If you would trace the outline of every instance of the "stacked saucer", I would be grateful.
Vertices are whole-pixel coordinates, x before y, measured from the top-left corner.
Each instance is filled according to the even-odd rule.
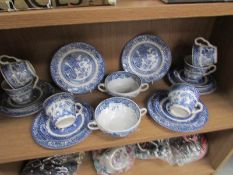
[[[168,74],[168,78],[169,80],[172,84],[181,83],[187,83],[192,85],[196,87],[199,91],[201,95],[208,94],[212,93],[216,88],[216,82],[214,78],[211,74],[215,72],[217,67],[216,67],[217,59],[217,47],[212,45],[206,40],[203,38],[199,37],[195,39],[192,51],[192,55],[184,57],[184,68],[179,68],[171,70]]]
[[[0,58],[1,72],[5,80],[1,84],[1,86],[4,91],[1,96],[0,108],[0,112],[6,115],[13,117],[20,117],[27,116],[33,114],[37,112],[41,109],[44,98],[45,99],[53,93],[53,89],[50,84],[43,81],[39,81],[39,79],[36,73],[34,68],[29,61],[25,60],[21,60],[12,56],[2,55]]]
[[[199,95],[198,91],[194,86],[187,84],[177,84],[173,85],[169,91],[164,90],[158,91],[153,95],[149,98],[147,106],[149,113],[153,120],[154,120],[159,124],[164,127],[170,130],[178,132],[192,132],[200,129],[204,127],[208,120],[208,112],[207,108],[199,99]]]
[[[64,92],[58,93],[53,95],[46,99],[43,105],[44,110],[39,113],[33,122],[32,127],[32,135],[35,142],[42,146],[46,148],[53,149],[60,149],[69,147],[80,142],[88,136],[89,136],[92,131],[88,129],[87,124],[92,120],[93,114],[93,110],[91,106],[85,103],[79,101],[78,99],[74,98],[72,94]]]

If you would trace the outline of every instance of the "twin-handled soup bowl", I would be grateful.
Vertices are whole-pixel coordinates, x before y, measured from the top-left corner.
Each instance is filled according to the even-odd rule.
[[[83,119],[83,105],[80,103],[75,103],[74,97],[71,93],[61,92],[63,93],[58,93],[51,96],[44,101],[43,106],[46,114],[49,118],[54,127],[58,128],[59,129],[65,129],[75,123],[76,117],[82,117]]]
[[[0,56],[1,72],[5,80],[11,87],[16,89],[24,86],[30,82],[31,80],[35,80],[33,86],[35,87],[37,83],[39,78],[37,76],[34,68],[30,62],[26,60],[21,60],[15,57],[5,55],[1,55],[3,56]],[[8,60],[13,60],[10,62],[6,60]]]
[[[97,130],[99,129],[105,133],[109,134],[109,135],[117,137],[123,137],[128,135],[134,131],[135,131],[139,124],[140,124],[141,118],[142,116],[146,114],[147,110],[148,109],[144,108],[140,109],[138,105],[130,99],[122,97],[113,97],[107,99],[103,101],[96,107],[94,115],[94,121],[89,122],[88,127],[92,130]]]
[[[199,99],[200,95],[198,89],[191,85],[183,83],[179,83],[181,84],[176,84],[174,85],[170,88],[168,96],[169,100],[169,104],[168,109],[172,115],[177,116],[175,117],[185,118],[193,114],[195,114],[202,111],[203,110],[203,106],[201,102],[199,102]]]
[[[106,77],[105,82],[98,85],[98,89],[102,92],[106,92],[113,96],[117,96],[128,97],[130,98],[135,97],[141,92],[146,91],[149,87],[150,86],[146,83],[142,83],[141,79],[136,75],[129,72],[122,71],[118,71],[112,73]]]

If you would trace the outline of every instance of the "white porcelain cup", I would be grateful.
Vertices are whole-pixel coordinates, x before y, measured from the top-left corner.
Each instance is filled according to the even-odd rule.
[[[105,82],[98,85],[98,89],[102,92],[106,92],[111,95],[114,96],[128,97],[130,98],[135,97],[141,92],[143,92],[149,89],[149,84],[147,83],[142,83],[141,79],[136,75],[129,72],[122,71],[118,71],[112,73],[106,77]]]

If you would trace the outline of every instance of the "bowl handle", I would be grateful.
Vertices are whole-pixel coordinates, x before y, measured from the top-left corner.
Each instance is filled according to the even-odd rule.
[[[99,128],[96,122],[97,121],[92,121],[88,123],[88,128],[91,130],[99,130]]]
[[[105,84],[104,83],[100,83],[98,86],[98,90],[102,92],[106,92],[107,91],[105,87]]]
[[[143,83],[140,88],[140,92],[143,92],[149,89],[149,84],[147,83]]]
[[[142,116],[146,114],[147,113],[147,109],[145,108],[141,108],[140,111],[140,115]]]
[[[13,59],[17,62],[21,61],[21,60],[15,57],[6,55],[1,55],[0,58],[0,64],[5,65],[10,63],[7,61],[2,61],[3,58],[12,59]]]

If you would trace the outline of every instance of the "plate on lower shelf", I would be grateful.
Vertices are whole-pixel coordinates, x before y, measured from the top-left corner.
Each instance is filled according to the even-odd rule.
[[[54,55],[50,65],[51,76],[56,84],[65,91],[77,94],[81,94],[90,92],[95,89],[98,84],[100,83],[104,76],[105,70],[105,66],[104,61],[102,57],[98,51],[92,46],[88,44],[80,42],[74,42],[76,43],[71,43],[60,48]]]
[[[35,142],[43,147],[51,149],[61,149],[70,147],[82,141],[86,138],[91,134],[91,130],[88,129],[87,125],[89,122],[93,117],[93,111],[94,111],[92,107],[86,103],[81,102],[84,106],[83,110],[84,112],[84,123],[80,129],[73,131],[75,130],[71,130],[65,134],[70,136],[62,137],[57,137],[52,135],[48,132],[47,127],[48,118],[45,114],[44,111],[41,111],[34,120],[32,124],[32,136]],[[80,102],[77,98],[75,102]]]
[[[51,95],[55,93],[55,91],[53,87],[48,83],[44,81],[39,81],[36,88],[34,89],[33,94],[33,99],[30,103],[22,105],[23,104],[17,104],[13,102],[12,101],[5,93],[3,93],[1,98],[0,113],[10,117],[25,117],[36,113],[42,109],[42,105],[45,99]]]
[[[169,69],[171,64],[172,59],[171,54],[170,48],[167,45],[160,37],[153,35],[146,34],[144,35],[140,35],[134,38],[127,43],[124,48],[122,54],[121,59],[122,65],[124,70],[135,74],[139,76],[142,80],[144,82],[149,83],[160,80],[161,79],[165,76]]]
[[[168,97],[168,91],[162,90],[161,91],[157,91],[149,98],[147,106],[148,110],[148,111],[153,120],[162,126],[170,130],[178,132],[191,132],[196,131],[204,127],[208,120],[208,111],[206,106],[202,103],[203,105],[203,109],[200,113],[193,114],[186,118],[178,118],[170,114],[167,109],[168,100],[167,95]]]

